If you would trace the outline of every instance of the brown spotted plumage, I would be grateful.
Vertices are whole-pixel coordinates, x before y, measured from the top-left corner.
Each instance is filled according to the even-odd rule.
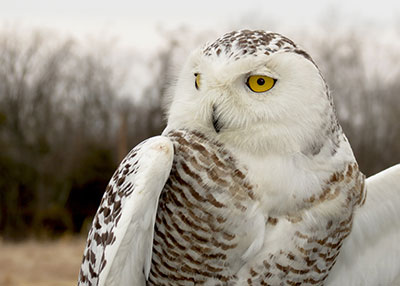
[[[240,253],[244,253],[246,246],[242,242],[243,238],[247,235],[241,227],[243,221],[252,217],[251,209],[256,199],[251,186],[232,155],[224,150],[222,145],[209,140],[201,134],[195,132],[179,131],[173,131],[167,135],[174,144],[175,154],[173,166],[170,176],[161,194],[155,227],[155,234],[152,265],[149,278],[148,285],[167,285],[173,281],[178,285],[202,285],[210,278],[226,283],[235,279],[235,274],[240,266]]]
[[[260,30],[258,31],[243,30],[239,31],[234,31],[226,34],[222,37],[204,48],[203,53],[207,56],[212,56],[214,55],[219,56],[223,54],[235,60],[238,60],[243,57],[250,56],[258,56],[261,54],[269,55],[278,51],[293,52],[299,54],[312,61],[311,57],[291,40],[277,33],[266,33]]]

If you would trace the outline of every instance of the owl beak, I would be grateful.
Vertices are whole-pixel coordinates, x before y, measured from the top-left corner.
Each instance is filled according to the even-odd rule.
[[[215,133],[219,133],[222,127],[222,125],[217,115],[216,108],[215,104],[214,106],[213,104],[212,121],[212,123],[215,131],[217,132]]]

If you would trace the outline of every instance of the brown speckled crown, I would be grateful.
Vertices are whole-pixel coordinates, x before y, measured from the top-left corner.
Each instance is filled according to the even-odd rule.
[[[203,54],[207,56],[219,56],[224,55],[235,60],[248,56],[270,55],[271,54],[280,51],[293,52],[301,55],[313,62],[310,56],[305,51],[300,48],[291,40],[277,33],[267,32],[260,30],[250,31],[252,30],[240,30],[238,31],[234,31],[226,34],[204,48]]]

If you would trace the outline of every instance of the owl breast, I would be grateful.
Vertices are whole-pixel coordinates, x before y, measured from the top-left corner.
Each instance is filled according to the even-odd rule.
[[[156,218],[151,267],[147,285],[322,285],[336,261],[343,241],[351,231],[354,209],[365,201],[364,178],[355,162],[349,162],[323,182],[321,189],[305,198],[298,199],[299,206],[291,212],[277,215],[263,211],[260,207],[262,200],[268,200],[267,191],[258,189],[249,180],[250,174],[245,167],[220,143],[210,140],[200,133],[183,130],[175,130],[168,134],[174,145],[174,162],[169,178],[161,194]]]
[[[173,131],[168,135],[174,144],[175,156],[171,173],[160,197],[156,219],[152,263],[148,285],[167,285],[171,283],[175,285],[201,285],[210,280],[219,281],[225,284],[231,280],[235,279],[234,275],[244,263],[241,257],[247,250],[256,233],[251,234],[251,227],[242,227],[253,219],[251,207],[256,199],[253,192],[251,184],[247,182],[244,168],[239,167],[232,156],[218,143],[207,140],[202,134],[184,131]]]

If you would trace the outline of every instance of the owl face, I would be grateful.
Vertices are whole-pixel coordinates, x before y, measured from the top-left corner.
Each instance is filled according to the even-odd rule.
[[[183,69],[177,84],[169,113],[168,129],[181,128],[194,129],[233,147],[246,150],[256,154],[268,152],[298,152],[304,149],[323,133],[320,129],[326,127],[327,111],[332,108],[325,83],[318,69],[309,56],[290,40],[278,34],[261,31],[251,31],[245,30],[226,34],[214,42],[192,53]]]

